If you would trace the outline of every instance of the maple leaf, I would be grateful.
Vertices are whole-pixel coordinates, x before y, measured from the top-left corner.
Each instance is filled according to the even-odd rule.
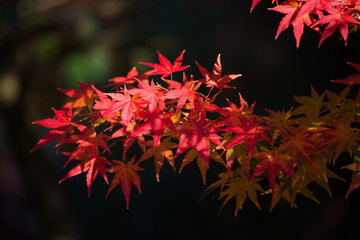
[[[180,123],[177,127],[177,131],[180,132],[180,138],[178,147],[175,156],[175,158],[184,152],[193,147],[196,149],[203,162],[207,167],[209,166],[210,146],[210,141],[222,147],[220,140],[222,137],[216,134],[218,132],[222,130],[218,128],[211,124],[211,121],[207,120],[202,116],[200,116],[191,112],[186,119],[181,119]]]
[[[136,82],[135,78],[139,80],[144,82],[148,82],[148,78],[151,73],[151,71],[146,72],[140,75],[139,74],[136,69],[136,67],[133,67],[128,73],[126,77],[122,76],[115,77],[108,80],[110,82],[112,82],[104,87],[112,87],[110,86],[117,87],[122,87],[126,86],[130,89],[134,88],[136,86],[132,85]]]
[[[127,142],[141,134],[143,134],[148,133],[152,128],[154,133],[150,134],[153,136],[154,142],[154,150],[156,153],[156,149],[158,144],[159,143],[165,129],[165,126],[173,130],[175,130],[172,122],[169,118],[175,114],[173,113],[168,113],[164,114],[163,111],[159,110],[153,113],[149,113],[145,114],[148,116],[141,116],[149,119],[140,125],[128,136],[127,136],[126,140],[124,144],[126,145]]]
[[[261,0],[253,0],[252,3],[251,9],[250,12],[251,13],[255,7]],[[272,0],[273,3],[275,1],[278,6],[278,0]]]
[[[38,124],[43,126],[47,128],[59,128],[69,126],[71,123],[72,116],[72,112],[70,108],[69,109],[65,109],[57,110],[54,108],[52,108],[55,114],[54,118],[50,118],[36,121],[33,122],[33,124]]]
[[[246,148],[246,144],[240,144],[231,148],[226,151],[226,163],[228,170],[231,170],[231,168],[235,160],[240,164],[247,175],[248,176],[250,176],[250,168],[248,158],[248,153]]]
[[[125,164],[124,162],[116,160],[112,161],[117,165],[114,165],[106,170],[110,173],[115,173],[115,175],[111,182],[110,187],[106,196],[106,198],[107,198],[109,194],[117,185],[121,184],[121,188],[124,195],[126,202],[126,206],[128,210],[129,208],[129,202],[132,184],[134,184],[138,190],[140,194],[141,192],[140,179],[137,173],[137,171],[144,170],[141,168],[136,164],[134,164],[134,157],[133,159]]]
[[[200,87],[201,83],[197,83],[197,81],[194,81],[192,75],[189,81],[187,79],[185,73],[183,73],[183,81],[184,85],[181,84],[177,82],[170,80],[166,80],[167,83],[171,86],[175,88],[171,90],[166,93],[166,98],[169,99],[178,99],[176,108],[179,110],[180,109],[185,105],[187,100],[189,101],[190,105],[190,109],[194,109],[195,107],[194,102],[196,98],[196,97],[199,93],[195,91]]]
[[[325,7],[330,8],[333,6],[338,5],[342,2],[338,1],[324,0],[296,0],[300,2],[305,2],[298,13],[298,17],[302,17],[305,14],[307,14],[313,11],[315,9],[320,19],[323,16],[322,11]]]
[[[155,69],[150,71],[149,70],[148,75],[162,75],[162,78],[166,77],[172,74],[172,73],[182,71],[189,67],[190,66],[181,66],[183,57],[185,51],[184,49],[174,62],[173,66],[170,61],[158,51],[157,52],[160,64],[139,62],[140,63],[154,68]]]
[[[182,163],[179,170],[179,173],[181,173],[184,167],[195,160],[196,158],[197,160],[197,164],[202,176],[203,183],[205,186],[206,182],[206,174],[208,166],[204,162],[195,148],[191,148],[185,155],[182,161]]]
[[[234,74],[222,76],[222,68],[221,64],[220,53],[217,58],[217,60],[214,65],[211,73],[205,68],[195,61],[204,79],[200,79],[199,81],[205,83],[207,87],[212,87],[210,88],[217,87],[218,89],[229,88],[235,88],[225,84],[241,76],[241,74]]]
[[[258,126],[257,116],[255,116],[251,119],[244,118],[240,119],[241,123],[241,125],[235,125],[226,127],[225,131],[228,132],[236,133],[236,136],[229,141],[225,147],[225,151],[233,147],[246,141],[247,141],[248,155],[250,161],[252,153],[256,146],[258,139],[259,138],[270,143],[270,139],[269,138],[265,132],[266,130],[270,130],[270,128],[266,126]]]
[[[333,92],[327,90],[326,95],[328,100],[325,104],[326,107],[329,111],[327,118],[328,117],[332,119],[335,119],[340,122],[350,122],[354,121],[354,116],[353,111],[350,110],[350,109],[354,109],[355,111],[354,104],[350,103],[346,97],[347,97],[350,91],[351,87],[352,86],[347,86],[342,90],[340,94],[337,94]],[[351,111],[347,111],[348,109]]]
[[[353,74],[349,76],[344,79],[334,80],[330,80],[331,82],[348,85],[356,85],[360,84],[360,63],[354,63],[348,62],[348,64],[355,68],[359,73],[355,74]],[[358,102],[360,98],[360,89],[359,89],[356,97],[355,102]]]
[[[126,159],[126,155],[131,146],[135,143],[135,140],[144,153],[145,149],[146,150],[145,138],[144,138],[143,134],[148,134],[148,132],[142,133],[137,133],[136,136],[130,137],[129,136],[134,132],[137,125],[136,121],[132,118],[130,122],[126,127],[123,127],[114,132],[111,136],[112,139],[122,137],[126,137],[125,141],[123,143],[123,159]]]
[[[194,148],[191,148],[185,155],[182,161],[182,163],[179,170],[179,173],[181,173],[184,167],[195,160],[195,158],[199,169],[202,176],[203,183],[205,186],[206,182],[206,173],[208,169],[209,166],[204,162],[200,156],[198,151]],[[225,166],[224,162],[219,154],[218,154],[216,150],[215,151],[216,145],[214,144],[210,144],[210,158],[219,163]]]
[[[326,38],[333,34],[334,31],[338,28],[344,40],[346,46],[347,44],[348,31],[348,27],[347,23],[360,24],[355,18],[350,15],[352,11],[351,9],[347,9],[343,6],[337,6],[336,8],[330,7],[326,7],[325,5],[325,10],[330,14],[321,18],[312,25],[312,27],[316,26],[320,24],[324,24],[328,23],[328,24],[325,28],[319,43],[318,48]]]
[[[303,33],[305,23],[308,26],[312,25],[315,21],[316,20],[312,17],[311,17],[309,13],[302,14],[302,15],[298,17],[299,10],[301,9],[301,5],[299,5],[299,3],[295,1],[286,1],[287,4],[283,4],[269,9],[270,10],[276,11],[281,13],[286,14],[279,24],[275,38],[276,39],[277,39],[281,32],[285,30],[291,25],[293,26],[293,30],[294,36],[296,40],[296,47],[299,48],[300,40]],[[313,29],[319,31],[318,27]]]
[[[156,150],[152,147],[149,147],[144,153],[138,161],[139,164],[141,162],[152,157],[154,157],[154,162],[156,174],[156,178],[159,183],[159,174],[162,167],[164,163],[165,158],[166,158],[169,164],[170,164],[174,171],[176,171],[174,163],[174,155],[172,150],[170,149],[173,149],[177,147],[176,143],[170,141],[171,137],[167,137],[162,140],[157,147]]]
[[[161,88],[156,86],[152,80],[150,84],[150,85],[135,78],[136,80],[139,84],[141,88],[136,88],[128,90],[128,92],[132,95],[136,95],[134,94],[140,93],[140,97],[145,100],[149,103],[149,109],[150,113],[151,113],[158,109],[163,110],[165,109],[165,105],[164,100],[165,95],[162,90]]]
[[[113,86],[118,87],[122,87],[125,85],[131,85],[136,82],[134,78],[134,77],[138,77],[138,73],[136,69],[136,67],[133,67],[128,73],[126,77],[120,76],[109,79],[108,81],[112,83],[105,86],[108,87]]]
[[[66,166],[72,159],[76,159],[76,158],[84,153],[88,153],[90,159],[96,158],[100,155],[99,152],[99,146],[103,148],[106,151],[110,152],[109,148],[105,140],[110,138],[111,137],[105,134],[97,134],[94,128],[88,129],[90,128],[85,128],[82,133],[76,135],[74,134],[64,141],[64,143],[74,143],[79,144],[76,148],[70,155],[68,160],[65,165]]]
[[[262,173],[267,169],[267,175],[270,186],[272,190],[272,192],[274,192],[274,188],[275,180],[278,174],[278,170],[280,170],[287,175],[293,177],[291,178],[296,178],[293,172],[285,161],[288,161],[293,158],[288,154],[284,154],[277,150],[273,150],[271,151],[268,149],[263,147],[261,148],[262,152],[255,153],[254,156],[255,158],[262,159],[258,165],[256,166],[250,179],[248,180],[250,181]]]
[[[314,169],[306,167],[303,163],[299,162],[296,173],[296,178],[293,183],[292,185],[299,189],[308,185],[313,182],[317,184],[325,190],[326,190],[330,197],[332,197],[332,194],[329,186],[329,182],[328,178],[334,178],[342,181],[346,181],[340,177],[336,174],[330,170],[326,168],[327,160],[328,160],[326,156],[325,156],[320,153],[318,153],[318,155],[315,159],[315,161],[319,162],[319,160],[322,162],[319,166],[323,168],[320,175],[318,172],[314,171]]]
[[[291,207],[297,207],[293,200],[295,200],[290,196],[290,192],[293,193],[293,189],[291,188],[291,184],[289,184],[289,181],[283,182],[285,181],[281,181],[278,185],[278,183],[275,183],[274,188],[273,190],[269,190],[264,193],[270,193],[271,191],[272,197],[271,205],[270,210],[271,213],[272,211],[276,205],[280,200],[282,198],[291,204]],[[318,203],[320,202],[315,198]],[[295,195],[296,197],[296,193],[292,195]]]
[[[298,122],[303,121],[300,123],[304,126],[306,122],[312,124],[312,122],[319,120],[319,116],[323,107],[323,100],[325,96],[325,92],[320,95],[317,93],[315,89],[311,86],[311,96],[294,96],[294,98],[298,103],[302,104],[302,105],[296,108],[292,113],[294,115],[299,115],[304,113],[305,117],[301,119],[297,119]]]
[[[235,215],[236,217],[239,210],[240,210],[247,197],[252,201],[259,210],[261,210],[261,208],[258,202],[257,197],[257,191],[263,191],[262,187],[255,181],[248,182],[246,178],[246,177],[245,173],[242,178],[238,178],[235,180],[227,184],[227,189],[220,193],[220,195],[219,199],[226,197],[224,201],[222,206],[224,206],[231,198],[235,197],[236,199],[235,211]]]
[[[360,84],[360,63],[354,63],[348,62],[348,64],[355,68],[359,73],[355,74],[353,74],[349,76],[344,79],[334,80],[330,80],[331,82],[343,84],[350,85],[355,85]]]
[[[72,108],[57,110],[52,108],[55,114],[54,118],[50,118],[36,121],[33,122],[33,124],[38,124],[43,126],[47,128],[52,128],[44,137],[40,139],[36,145],[30,152],[34,151],[38,148],[46,144],[51,142],[56,139],[58,139],[57,144],[57,148],[61,145],[68,134],[72,134],[75,126],[77,128],[81,131],[87,128],[83,125],[71,122],[72,116]]]
[[[341,167],[344,168],[351,170],[355,173],[352,178],[350,185],[346,194],[346,198],[348,197],[351,192],[360,187],[360,163],[357,162],[352,164]]]
[[[288,179],[284,180],[279,183],[275,183],[274,189],[272,190],[267,191],[266,193],[270,193],[271,191],[272,197],[271,205],[270,209],[270,213],[272,211],[281,198],[285,200],[290,203],[290,206],[293,207],[297,208],[297,206],[295,203],[295,199],[298,193],[302,194],[306,197],[311,199],[316,202],[320,204],[320,202],[319,201],[307,187],[302,187],[301,189],[297,189],[298,186],[291,186],[294,184]]]
[[[96,95],[92,94],[94,93],[93,87],[94,85],[94,81],[91,82],[89,86],[82,82],[78,81],[78,82],[80,86],[81,90],[70,89],[66,89],[58,88],[58,90],[62,92],[68,96],[75,99],[69,102],[62,107],[65,108],[71,108],[75,110],[73,114],[73,115],[77,115],[84,107],[87,107],[91,112],[91,109],[93,105],[94,99],[96,99]]]
[[[281,146],[280,144],[279,150],[286,150],[286,148],[289,152],[289,155],[293,158],[291,159],[292,163],[292,168],[293,170],[298,161],[300,156],[305,159],[308,164],[315,170],[317,174],[319,174],[315,163],[312,157],[312,153],[315,151],[316,147],[317,147],[315,142],[311,139],[311,137],[314,133],[310,131],[307,131],[303,129],[299,128],[299,129],[295,130],[295,132],[292,131],[287,133],[284,133],[285,138],[286,136],[286,140]]]
[[[125,87],[124,93],[106,93],[106,95],[110,96],[114,101],[114,103],[102,114],[107,115],[121,110],[121,123],[125,126],[127,126],[130,122],[133,117],[133,113],[135,112],[144,106],[147,102],[144,100],[139,98],[140,93],[135,94],[132,98],[127,92],[127,90]]]
[[[57,146],[61,144],[62,140],[66,138],[67,134],[68,133],[64,130],[51,130],[42,137],[37,143],[35,147],[30,150],[30,152],[32,152],[36,150],[38,148],[46,144],[51,142],[56,139],[59,139],[57,143]]]
[[[109,113],[108,109],[113,106],[117,102],[113,99],[110,99],[107,95],[94,87],[93,88],[97,94],[100,100],[95,100],[95,105],[94,103],[93,109],[98,110],[101,116],[101,117],[106,118],[106,120],[110,122],[113,120],[117,120],[119,117],[119,116],[116,111],[110,111]]]
[[[328,178],[334,178],[342,181],[346,181],[340,177],[333,172],[328,169],[325,169],[325,174],[318,176],[314,170],[308,168],[298,167],[298,171],[294,174],[296,178],[283,178],[279,179],[279,183],[275,183],[274,191],[271,190],[272,196],[272,201],[270,211],[272,211],[275,206],[279,201],[282,198],[291,204],[291,207],[297,207],[295,203],[296,195],[300,194],[318,203],[320,203],[318,199],[314,195],[312,191],[306,186],[314,182],[327,191],[330,197],[332,196],[328,183]]]
[[[331,130],[329,134],[331,139],[330,143],[334,144],[334,151],[333,162],[334,164],[336,160],[339,156],[345,149],[352,155],[352,147],[354,146],[358,146],[359,144],[360,137],[359,136],[359,129],[353,128],[351,127],[349,123],[347,124],[342,124],[334,120],[333,123],[335,128]]]
[[[209,112],[216,113],[218,112],[220,108],[216,105],[212,103],[214,100],[216,96],[215,96],[212,98],[205,98],[205,99],[201,96],[200,95],[196,95],[194,101],[194,108],[197,111],[201,114],[205,116],[207,111]]]
[[[88,191],[88,195],[90,198],[90,192],[92,184],[94,181],[98,173],[102,176],[107,183],[108,183],[106,172],[105,164],[111,165],[111,164],[106,158],[99,156],[98,156],[91,158],[89,153],[84,153],[80,154],[75,158],[82,161],[78,164],[68,172],[66,176],[59,181],[59,183],[60,183],[69,178],[78,175],[82,173],[87,172],[86,176],[86,180]]]
[[[257,183],[260,179],[256,179],[252,181],[249,181],[247,175],[240,169],[236,169],[238,170],[223,173],[219,174],[219,180],[215,182],[206,189],[203,195],[203,197],[215,189],[220,187],[220,193],[218,199],[222,199],[225,198],[223,203],[219,211],[220,212],[223,207],[233,198],[235,197],[236,201],[235,210],[235,216],[237,216],[238,211],[241,209],[247,197],[257,206],[260,211],[261,208],[258,202],[257,195],[257,191],[264,192],[261,186]]]
[[[291,120],[290,118],[292,113],[292,109],[286,112],[283,110],[284,111],[280,111],[278,110],[277,112],[267,109],[265,110],[271,115],[264,118],[268,124],[270,126],[273,128],[272,135],[272,140],[276,140],[282,133],[286,133],[292,129]]]
[[[214,112],[216,112],[223,116],[223,121],[224,121],[229,125],[234,125],[241,124],[241,119],[251,115],[253,113],[255,105],[255,102],[249,107],[247,102],[243,99],[240,93],[239,92],[240,105],[239,109],[234,103],[227,99],[228,104],[229,102],[230,107],[224,108],[219,108]]]
[[[252,1],[252,5],[250,11],[251,13],[255,7],[261,0],[254,0]]]

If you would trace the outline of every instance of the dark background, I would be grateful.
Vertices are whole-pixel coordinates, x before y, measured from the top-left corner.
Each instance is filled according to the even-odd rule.
[[[140,72],[150,70],[137,62],[157,62],[156,49],[173,61],[184,48],[184,64],[192,67],[186,72],[199,74],[195,67],[194,59],[210,70],[218,53],[222,53],[223,74],[240,73],[244,76],[231,84],[238,89],[224,92],[218,103],[225,106],[225,97],[238,101],[238,91],[250,103],[256,101],[256,114],[265,114],[264,108],[286,110],[295,104],[293,95],[309,95],[311,85],[321,92],[327,89],[339,92],[343,87],[330,83],[329,79],[339,79],[356,72],[346,62],[360,62],[359,32],[349,35],[349,45],[345,47],[338,31],[317,48],[320,37],[315,31],[306,28],[299,49],[296,49],[291,28],[281,34],[278,40],[273,39],[283,14],[268,11],[271,1],[263,0],[250,15],[251,0],[236,1],[194,0],[175,1],[163,0],[104,0],[100,1],[70,0],[1,0],[0,5],[0,239],[111,239],[252,239],[256,238],[277,239],[356,239],[360,237],[357,227],[359,191],[354,191],[347,200],[343,199],[349,183],[332,180],[333,198],[329,197],[325,191],[312,186],[321,201],[320,205],[299,196],[296,209],[281,201],[273,212],[269,213],[270,197],[260,197],[260,203],[264,210],[259,212],[251,202],[246,202],[242,211],[234,218],[234,201],[230,202],[217,217],[221,203],[214,194],[198,202],[205,188],[196,164],[190,164],[180,175],[172,171],[169,165],[165,165],[160,175],[160,183],[156,182],[152,161],[145,162],[142,166],[148,170],[140,173],[142,190],[141,196],[133,189],[130,201],[130,209],[126,210],[124,198],[119,188],[110,194],[108,200],[104,199],[108,188],[102,179],[98,178],[93,185],[91,198],[87,197],[85,175],[74,177],[59,185],[59,181],[69,169],[61,169],[65,161],[55,154],[54,144],[29,154],[38,139],[46,133],[46,129],[32,125],[33,121],[54,116],[50,107],[60,108],[67,99],[57,88],[77,88],[77,80],[89,83],[93,78],[97,87],[103,86],[109,78],[125,74],[135,65]],[[208,183],[214,182],[217,173],[210,170],[207,179]],[[349,180],[350,176],[348,170],[338,170],[339,175]],[[345,163],[351,161],[345,154],[342,159]],[[176,162],[178,170],[180,161]]]

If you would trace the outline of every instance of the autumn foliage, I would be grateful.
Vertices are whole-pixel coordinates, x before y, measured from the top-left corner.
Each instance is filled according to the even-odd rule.
[[[99,173],[110,186],[107,196],[116,186],[120,185],[128,207],[132,184],[141,192],[138,171],[143,170],[138,164],[153,158],[157,181],[165,161],[175,170],[174,160],[182,161],[179,172],[190,162],[196,161],[205,185],[207,171],[210,167],[210,161],[215,161],[224,166],[218,181],[209,186],[208,191],[219,188],[220,192],[219,198],[224,198],[226,204],[231,198],[236,197],[236,213],[242,206],[247,197],[260,209],[257,199],[259,194],[272,194],[272,209],[282,197],[294,206],[297,193],[318,201],[308,187],[309,183],[316,182],[331,194],[328,184],[328,178],[341,178],[327,168],[329,164],[335,164],[340,154],[345,151],[355,158],[355,163],[343,167],[356,172],[347,194],[359,187],[359,164],[357,160],[359,144],[359,129],[352,126],[359,121],[359,106],[356,100],[346,98],[351,87],[345,88],[339,95],[328,91],[319,95],[312,87],[311,96],[295,97],[300,106],[286,111],[269,111],[269,116],[259,116],[253,113],[255,104],[250,105],[239,95],[239,104],[228,101],[229,107],[220,108],[213,103],[217,96],[223,91],[234,91],[227,83],[240,78],[241,74],[223,75],[219,54],[211,72],[196,62],[203,79],[195,80],[191,74],[188,78],[184,71],[188,66],[182,66],[183,51],[173,64],[158,51],[160,64],[145,64],[155,68],[140,76],[134,67],[129,74],[132,78],[120,77],[110,80],[116,90],[109,93],[102,92],[91,83],[90,86],[80,82],[80,90],[59,90],[73,99],[59,110],[53,109],[55,117],[33,122],[51,130],[41,139],[32,151],[45,144],[57,140],[56,149],[69,158],[65,165],[75,160],[75,165],[60,182],[85,172],[89,197],[92,184]],[[334,82],[353,85],[357,83],[355,74],[343,80],[334,80]],[[123,153],[121,159],[111,159],[111,149],[122,148]],[[172,76],[174,72],[183,72],[182,79],[175,81]],[[69,144],[73,146],[73,150],[69,152],[62,151],[61,146]],[[137,155],[131,150],[134,146],[142,150],[142,155]],[[158,83],[154,83],[154,75],[162,75]],[[207,90],[206,96],[198,90],[202,87]],[[209,113],[218,116],[214,120],[208,117]]]
[[[145,170],[141,166],[142,161],[153,161],[157,180],[161,179],[161,168],[168,163],[176,172],[174,161],[181,161],[180,171],[191,162],[196,162],[205,185],[207,172],[215,164],[223,167],[218,180],[208,187],[204,195],[214,190],[219,191],[219,199],[223,199],[225,204],[232,199],[236,200],[235,215],[248,197],[260,210],[259,195],[271,194],[272,198],[271,210],[282,198],[295,207],[296,196],[300,194],[318,202],[309,185],[315,183],[322,187],[332,196],[328,183],[330,178],[343,179],[328,168],[335,165],[354,172],[346,197],[354,190],[360,186],[359,104],[360,94],[354,99],[348,97],[351,86],[347,86],[341,93],[326,91],[320,94],[311,87],[311,96],[295,96],[298,106],[286,111],[277,111],[267,110],[269,115],[261,116],[254,114],[255,103],[250,105],[231,86],[231,81],[241,81],[241,74],[223,74],[220,53],[211,69],[195,61],[201,78],[197,79],[184,71],[190,66],[182,66],[184,51],[172,63],[158,51],[159,63],[140,63],[150,67],[149,71],[139,74],[134,66],[126,76],[115,77],[109,80],[108,91],[97,89],[93,81],[89,86],[79,81],[80,90],[58,89],[72,99],[60,109],[53,109],[54,117],[33,122],[49,129],[48,133],[43,137],[31,151],[55,140],[57,152],[67,157],[65,168],[71,162],[72,167],[60,182],[80,174],[86,175],[87,192],[90,197],[92,184],[99,174],[109,186],[107,196],[119,185],[125,197],[127,208],[129,208],[130,193],[133,185],[141,192],[139,172]],[[277,35],[292,24],[298,46],[302,32],[303,23],[321,32],[317,25],[326,24],[319,45],[338,27],[346,43],[348,26],[356,30],[358,25],[357,19],[359,8],[359,1],[346,1],[311,0],[307,1],[285,1],[271,9],[286,14],[280,25]],[[224,91],[240,96],[236,103],[228,100],[228,107],[220,107],[213,103]],[[360,83],[360,75],[356,73],[343,79],[331,81],[338,84],[355,85]],[[339,156],[345,152],[354,160],[352,164],[343,164],[338,162]],[[359,72],[359,64],[350,63]],[[112,151],[122,151],[113,158]],[[259,1],[254,0],[251,11]]]
[[[321,37],[318,46],[320,47],[324,40],[334,33],[338,29],[346,45],[348,37],[348,33],[357,31],[360,25],[360,0],[289,0],[283,1],[275,0],[276,6],[268,10],[276,11],[285,15],[280,22],[275,38],[278,38],[281,32],[292,26],[297,48],[299,47],[301,37],[304,31],[304,25],[320,33]],[[260,1],[261,0],[253,0],[251,10],[251,12]]]

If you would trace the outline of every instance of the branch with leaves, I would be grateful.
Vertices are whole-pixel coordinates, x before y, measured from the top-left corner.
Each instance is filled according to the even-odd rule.
[[[295,39],[296,39],[296,47],[299,48],[301,37],[304,31],[304,24],[308,27],[318,32],[321,36],[318,46],[319,48],[324,40],[330,36],[338,29],[347,46],[348,33],[357,31],[360,26],[360,0],[290,0],[282,1],[274,0],[277,6],[268,10],[270,10],[279,12],[285,15],[279,24],[275,38],[277,39],[281,32],[292,26]],[[261,0],[253,0],[251,8],[252,12],[254,8]]]
[[[113,90],[109,92],[104,92],[95,87],[93,81],[89,86],[80,82],[80,90],[58,89],[73,99],[58,110],[54,109],[54,117],[33,122],[50,129],[31,151],[55,140],[57,152],[69,158],[65,164],[75,164],[60,182],[80,174],[86,174],[86,182],[89,197],[93,183],[99,173],[109,186],[107,197],[119,184],[125,197],[128,209],[131,189],[133,184],[141,193],[140,178],[138,172],[144,169],[140,166],[143,161],[153,160],[158,182],[162,167],[167,162],[176,171],[174,161],[182,161],[179,172],[188,164],[195,161],[206,184],[206,174],[214,162],[223,166],[223,170],[219,175],[219,180],[209,186],[206,193],[218,189],[220,199],[224,199],[224,205],[232,198],[236,199],[235,215],[248,197],[261,210],[258,200],[259,195],[272,194],[271,210],[283,198],[294,207],[296,196],[300,194],[318,202],[308,185],[315,182],[332,194],[328,185],[328,178],[342,179],[329,169],[329,165],[337,163],[340,153],[347,152],[354,158],[354,163],[343,167],[353,171],[354,175],[346,196],[360,186],[359,169],[359,129],[356,127],[359,121],[359,96],[354,100],[347,97],[350,85],[338,94],[329,91],[319,94],[312,87],[310,96],[294,97],[300,105],[287,111],[269,111],[269,116],[259,116],[254,113],[255,104],[249,105],[239,93],[239,105],[228,100],[229,107],[219,107],[213,102],[222,91],[235,91],[228,83],[239,78],[241,74],[223,75],[220,54],[211,71],[196,62],[199,71],[203,78],[196,80],[184,71],[189,66],[182,66],[184,50],[173,64],[158,51],[159,63],[141,63],[154,68],[140,75],[134,66],[125,77],[112,78],[109,85]],[[351,85],[359,84],[359,74],[355,74],[342,80],[333,80],[333,82]],[[123,151],[118,157],[111,154],[114,149]],[[351,64],[358,70],[358,64]],[[133,149],[141,149],[141,154]]]

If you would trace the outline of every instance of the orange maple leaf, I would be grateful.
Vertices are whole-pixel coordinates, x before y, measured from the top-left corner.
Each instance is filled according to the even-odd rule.
[[[77,115],[84,107],[86,107],[91,111],[93,104],[94,100],[98,97],[94,93],[94,88],[93,90],[94,85],[94,81],[93,80],[89,86],[88,87],[85,83],[78,81],[78,82],[80,86],[81,90],[71,89],[66,89],[58,88],[58,90],[62,92],[68,96],[75,99],[65,104],[63,108],[71,108],[75,110],[73,114],[73,115]]]

